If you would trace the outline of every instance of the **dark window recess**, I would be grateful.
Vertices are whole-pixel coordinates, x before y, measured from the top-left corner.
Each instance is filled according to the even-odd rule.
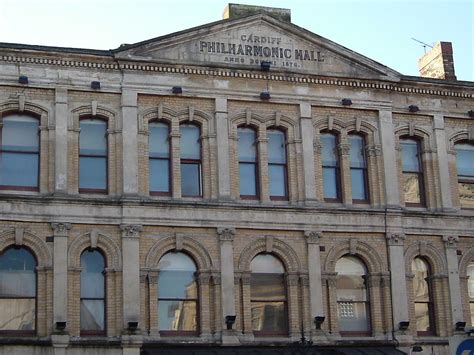
[[[171,168],[170,151],[169,128],[168,124],[161,122],[151,122],[149,125],[149,186],[150,194],[155,195],[170,195],[171,191]]]
[[[180,129],[181,137],[180,141],[181,157],[181,193],[183,197],[198,197],[202,196],[202,172],[201,151],[200,128],[192,124],[181,124]]]
[[[247,127],[238,127],[238,145],[239,167],[240,197],[244,199],[257,199],[259,194],[258,173],[258,156],[257,147],[256,132],[254,129]]]

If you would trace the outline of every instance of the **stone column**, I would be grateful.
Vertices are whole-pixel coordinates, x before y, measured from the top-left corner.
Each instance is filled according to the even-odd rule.
[[[350,145],[347,141],[347,137],[343,136],[341,138],[342,142],[338,146],[338,151],[340,159],[340,178],[341,198],[342,202],[346,205],[352,205],[352,190],[351,183],[350,160]]]
[[[218,228],[217,231],[220,241],[221,276],[221,299],[222,309],[221,322],[223,329],[226,329],[225,318],[228,315],[236,315],[235,302],[234,277],[234,263],[233,244],[233,240],[235,233],[235,228]]]
[[[209,340],[211,335],[210,322],[210,314],[209,310],[210,304],[209,300],[210,292],[210,273],[207,271],[200,271],[198,275],[199,294],[200,300],[200,307],[199,311],[200,317],[200,335],[201,337]]]
[[[289,332],[290,337],[294,340],[298,340],[301,336],[301,322],[298,304],[299,292],[298,281],[299,283],[299,275],[296,273],[288,273],[286,276],[287,289],[288,297],[288,303]]]
[[[173,121],[172,124],[170,136],[171,142],[171,176],[173,177],[171,182],[172,186],[172,196],[175,200],[181,198],[181,174],[180,151],[180,141],[181,135],[179,129],[179,124],[177,121]]]
[[[264,125],[260,125],[259,130],[259,136],[257,140],[259,157],[258,167],[259,175],[260,198],[262,202],[270,202],[269,188],[268,165],[268,139],[266,135],[266,128]]]
[[[453,208],[451,192],[451,188],[450,179],[448,157],[446,140],[446,136],[444,124],[444,118],[442,114],[434,114],[434,124],[437,153],[439,179],[440,183],[441,199],[442,209],[449,210]]]
[[[386,236],[389,254],[390,272],[392,299],[393,327],[396,333],[399,328],[399,323],[403,321],[409,321],[408,302],[406,283],[406,277],[404,253],[404,249],[403,244],[405,239],[405,235],[401,233],[388,233]]]
[[[314,138],[314,130],[311,115],[311,105],[308,103],[300,103],[300,125],[302,144],[304,175],[304,194],[306,202],[314,201],[317,200],[316,192],[314,154],[313,140]]]
[[[314,320],[316,316],[325,316],[324,307],[323,305],[321,267],[320,248],[320,240],[322,237],[322,233],[315,231],[305,231],[305,234],[307,246],[309,280],[310,300],[311,329],[315,329]]]
[[[242,298],[241,302],[242,306],[243,322],[242,320],[243,328],[243,332],[247,339],[253,339],[253,334],[251,314],[251,296],[250,292],[251,292],[250,286],[251,280],[251,272],[242,272],[241,276],[242,294]]]
[[[326,273],[326,278],[328,290],[328,305],[329,311],[327,322],[328,330],[333,336],[338,337],[339,335],[339,320],[337,314],[338,314],[337,291],[336,287],[337,277],[337,273]]]
[[[55,94],[55,151],[54,161],[55,173],[54,187],[55,193],[60,193],[67,194],[68,156],[68,96],[67,89],[57,88]]]
[[[451,304],[452,319],[454,324],[458,322],[464,321],[462,302],[461,291],[461,287],[459,275],[458,263],[457,248],[457,244],[460,238],[456,236],[442,236],[445,243],[446,261],[447,259],[448,272],[449,292]]]
[[[137,92],[126,89],[123,89],[122,94],[122,140],[123,138],[122,147],[123,157],[122,161],[123,177],[123,195],[138,195],[138,143],[137,139],[138,135],[137,108]]]
[[[380,140],[385,143],[382,146],[384,173],[386,206],[400,208],[400,196],[398,176],[397,156],[396,155],[394,129],[392,121],[392,112],[387,110],[380,110],[379,112]]]
[[[230,199],[230,172],[229,149],[229,134],[228,123],[227,100],[226,98],[216,98],[215,102],[216,114],[216,123],[217,145],[217,165],[218,189],[219,199]]]
[[[149,302],[149,306],[150,336],[153,336],[155,338],[159,338],[160,334],[159,333],[159,329],[158,306],[158,284],[159,270],[153,270],[148,273],[148,281],[149,289],[148,287],[149,294],[148,298]]]
[[[123,281],[122,285],[123,297],[123,328],[127,330],[128,322],[138,322],[140,318],[140,283],[139,250],[139,233],[142,229],[142,225],[121,225],[120,228],[122,232],[122,256],[123,264],[122,277]]]
[[[67,260],[68,248],[68,232],[71,228],[71,223],[51,222],[51,228],[53,229],[54,243],[53,250],[54,256],[53,273],[54,277],[53,286],[53,329],[55,329],[56,322],[67,322],[68,300],[67,294],[68,276],[68,264]]]

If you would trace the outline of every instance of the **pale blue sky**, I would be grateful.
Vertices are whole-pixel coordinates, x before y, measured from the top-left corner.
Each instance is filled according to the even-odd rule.
[[[418,75],[417,60],[424,52],[422,46],[411,39],[413,37],[430,44],[440,41],[453,41],[455,68],[458,80],[474,81],[474,0],[269,0],[234,0],[229,2],[289,8],[292,10],[292,22],[407,75]],[[100,49],[117,48],[120,44],[137,42],[221,19],[224,6],[230,1],[220,0],[21,0],[0,0],[0,42],[6,42]]]

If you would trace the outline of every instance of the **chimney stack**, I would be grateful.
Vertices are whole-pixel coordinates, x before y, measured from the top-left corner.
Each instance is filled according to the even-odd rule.
[[[456,77],[454,68],[453,51],[451,42],[438,42],[431,50],[423,55],[418,61],[419,72],[421,77],[449,80],[456,80]]]
[[[291,23],[291,9],[268,7],[249,5],[237,4],[229,3],[224,10],[223,19],[235,19],[244,17],[260,13],[264,13],[277,19],[281,21]]]

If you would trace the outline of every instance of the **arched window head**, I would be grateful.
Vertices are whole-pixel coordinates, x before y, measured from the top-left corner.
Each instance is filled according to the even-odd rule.
[[[197,197],[202,196],[202,174],[201,151],[200,129],[198,126],[191,124],[181,124],[180,129],[181,137],[180,141],[181,161],[181,194],[185,197]]]
[[[341,197],[340,168],[340,163],[339,154],[337,149],[338,137],[332,133],[326,132],[321,134],[322,154],[321,154],[323,174],[324,198],[326,201],[333,202],[341,201]]]
[[[455,144],[456,156],[457,170],[458,180],[458,184],[459,196],[461,207],[466,208],[474,208],[474,144],[467,143]]]
[[[22,114],[14,114],[2,118],[3,125],[0,129],[0,189],[8,189],[38,191],[39,187],[39,120],[33,117]]]
[[[36,269],[37,263],[34,257],[30,251],[24,248],[9,248],[0,254],[0,332],[34,333],[36,326],[36,304],[37,290],[36,285],[37,281],[36,274]]]
[[[342,335],[366,335],[370,334],[370,305],[367,288],[367,271],[365,265],[359,258],[352,256],[344,256],[337,261],[335,269],[337,273],[336,289],[338,308],[339,329]]]
[[[252,328],[256,335],[282,335],[287,334],[288,330],[287,295],[285,284],[285,270],[283,265],[279,259],[272,255],[267,253],[257,255],[251,262],[250,266],[251,274],[251,304]]]
[[[160,331],[165,335],[169,333],[174,334],[178,332],[185,334],[195,334],[198,330],[198,319],[197,315],[198,305],[198,290],[196,278],[196,266],[193,260],[189,256],[184,253],[178,252],[167,252],[160,260],[158,266],[159,270],[158,283],[158,322]]]
[[[79,192],[84,193],[107,193],[107,122],[99,119],[80,119],[79,151]]]
[[[170,158],[169,124],[161,122],[151,122],[149,125],[149,184],[150,194],[155,195],[169,195],[171,191]]]
[[[351,183],[352,197],[353,203],[367,203],[369,199],[368,181],[367,170],[367,165],[365,151],[365,142],[364,137],[354,134],[349,134],[348,139],[350,146],[350,161]]]
[[[269,195],[272,200],[280,200],[288,198],[287,166],[286,138],[284,131],[277,129],[267,129],[268,145],[268,173]]]
[[[471,261],[468,265],[467,269],[468,283],[468,288],[469,306],[471,318],[471,326],[473,326],[474,324],[474,261]]]
[[[403,187],[404,194],[404,198],[406,206],[425,206],[425,197],[423,179],[423,167],[421,157],[421,145],[418,140],[409,138],[400,138],[400,144],[402,152]]]
[[[430,269],[428,264],[422,257],[416,257],[412,262],[411,268],[414,276],[413,281],[413,294],[416,324],[416,328],[418,335],[435,335],[434,320],[434,312],[432,295],[430,277]]]
[[[246,199],[258,199],[258,162],[257,139],[256,131],[252,128],[248,127],[238,127],[238,147],[239,167],[240,197]]]
[[[81,334],[86,335],[98,335],[105,334],[105,259],[101,252],[95,249],[87,249],[81,255],[81,286],[80,290],[81,296],[81,301],[80,324]]]

